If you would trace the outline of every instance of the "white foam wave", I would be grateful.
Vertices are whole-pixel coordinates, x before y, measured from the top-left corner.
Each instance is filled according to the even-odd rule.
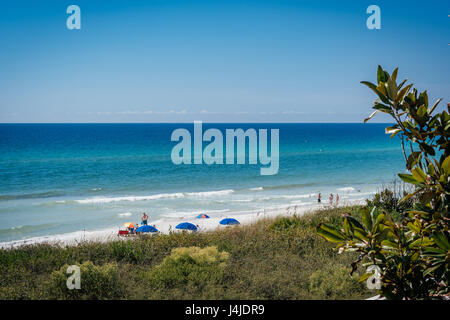
[[[292,205],[299,206],[311,205],[315,203],[313,202],[307,202],[297,201],[293,201],[289,203]]]
[[[336,190],[343,191],[345,192],[346,191],[348,192],[356,190],[352,187],[344,187],[343,188],[339,188]]]
[[[98,204],[116,202],[130,201],[131,202],[138,201],[159,200],[157,199],[172,198],[195,197],[204,197],[221,196],[233,193],[235,191],[230,189],[231,190],[210,191],[202,192],[180,193],[168,193],[151,195],[143,196],[134,196],[112,197],[97,197],[85,199],[75,200],[76,203],[83,204]]]
[[[263,187],[257,187],[255,188],[251,188],[248,190],[255,191],[262,191],[263,189]]]
[[[206,197],[217,196],[221,196],[230,194],[234,192],[234,190],[230,189],[227,190],[213,191],[202,192],[186,193],[187,196],[196,197]]]
[[[119,213],[118,216],[124,216],[122,217],[130,216],[133,214],[130,212],[126,212],[124,213]]]
[[[376,194],[376,192],[374,191],[370,192],[366,192],[356,193],[350,193],[347,195],[352,196],[356,196],[371,195]]]
[[[169,194],[160,194],[145,196],[138,196],[116,197],[104,197],[102,198],[98,197],[86,199],[79,200],[75,200],[76,203],[85,204],[98,204],[115,202],[130,201],[130,202],[139,201],[154,200],[164,198],[180,198],[184,196],[183,193],[171,193]]]
[[[217,213],[229,212],[231,210],[227,209],[222,209],[224,210],[207,210],[185,211],[177,211],[173,212],[165,213],[161,215],[162,217],[171,218],[189,218],[189,217],[193,218],[203,213],[203,214],[207,214],[209,215]]]
[[[311,194],[295,195],[286,195],[280,196],[285,199],[290,199],[305,198],[309,198],[314,196],[315,194],[313,193]]]
[[[313,193],[309,194],[291,195],[275,195],[257,198],[255,199],[261,201],[277,199],[295,199],[310,198],[316,195],[314,194],[316,193]]]

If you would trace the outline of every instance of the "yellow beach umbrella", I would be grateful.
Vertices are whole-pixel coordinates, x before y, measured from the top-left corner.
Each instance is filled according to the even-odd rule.
[[[135,227],[134,223],[130,222],[128,222],[122,225],[125,227],[128,228],[135,228]]]

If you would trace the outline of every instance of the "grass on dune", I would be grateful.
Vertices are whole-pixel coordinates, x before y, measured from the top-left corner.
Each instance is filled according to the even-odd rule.
[[[97,243],[89,242],[70,247],[61,247],[43,244],[31,245],[16,249],[0,250],[0,299],[295,299],[363,299],[376,294],[357,281],[362,272],[349,276],[350,264],[357,256],[349,254],[339,255],[331,244],[318,236],[315,231],[316,225],[324,221],[338,225],[344,212],[348,212],[358,218],[359,206],[320,210],[297,217],[282,217],[260,220],[251,225],[243,225],[199,234],[181,233],[163,234],[131,240]],[[81,290],[67,290],[65,286],[67,277],[65,268],[72,264],[81,265]]]

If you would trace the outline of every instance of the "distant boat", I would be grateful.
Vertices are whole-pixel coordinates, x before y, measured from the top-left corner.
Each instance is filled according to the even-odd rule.
[[[237,220],[233,218],[226,218],[220,221],[221,226],[222,225],[237,225],[241,223]]]

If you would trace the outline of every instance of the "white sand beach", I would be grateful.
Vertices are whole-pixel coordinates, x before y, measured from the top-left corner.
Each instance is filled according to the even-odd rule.
[[[170,218],[165,217],[154,221],[149,221],[149,225],[154,225],[160,233],[167,234],[172,231],[180,232],[174,228],[178,224],[182,222],[189,222],[199,226],[199,232],[208,232],[223,228],[233,227],[219,225],[219,221],[225,218],[233,218],[238,220],[241,224],[246,225],[254,223],[259,219],[268,218],[274,218],[278,216],[287,216],[300,215],[317,210],[330,207],[326,200],[320,204],[306,205],[293,205],[265,208],[259,210],[243,212],[218,212],[210,215],[209,219],[197,219],[196,215]],[[93,231],[79,231],[61,234],[44,236],[0,243],[0,249],[16,248],[27,245],[38,244],[48,244],[62,246],[73,246],[85,242],[107,242],[128,239],[132,239],[138,236],[124,237],[119,237],[117,235],[120,225],[115,228],[111,228]],[[339,207],[365,204],[365,200],[345,200],[340,203]]]

